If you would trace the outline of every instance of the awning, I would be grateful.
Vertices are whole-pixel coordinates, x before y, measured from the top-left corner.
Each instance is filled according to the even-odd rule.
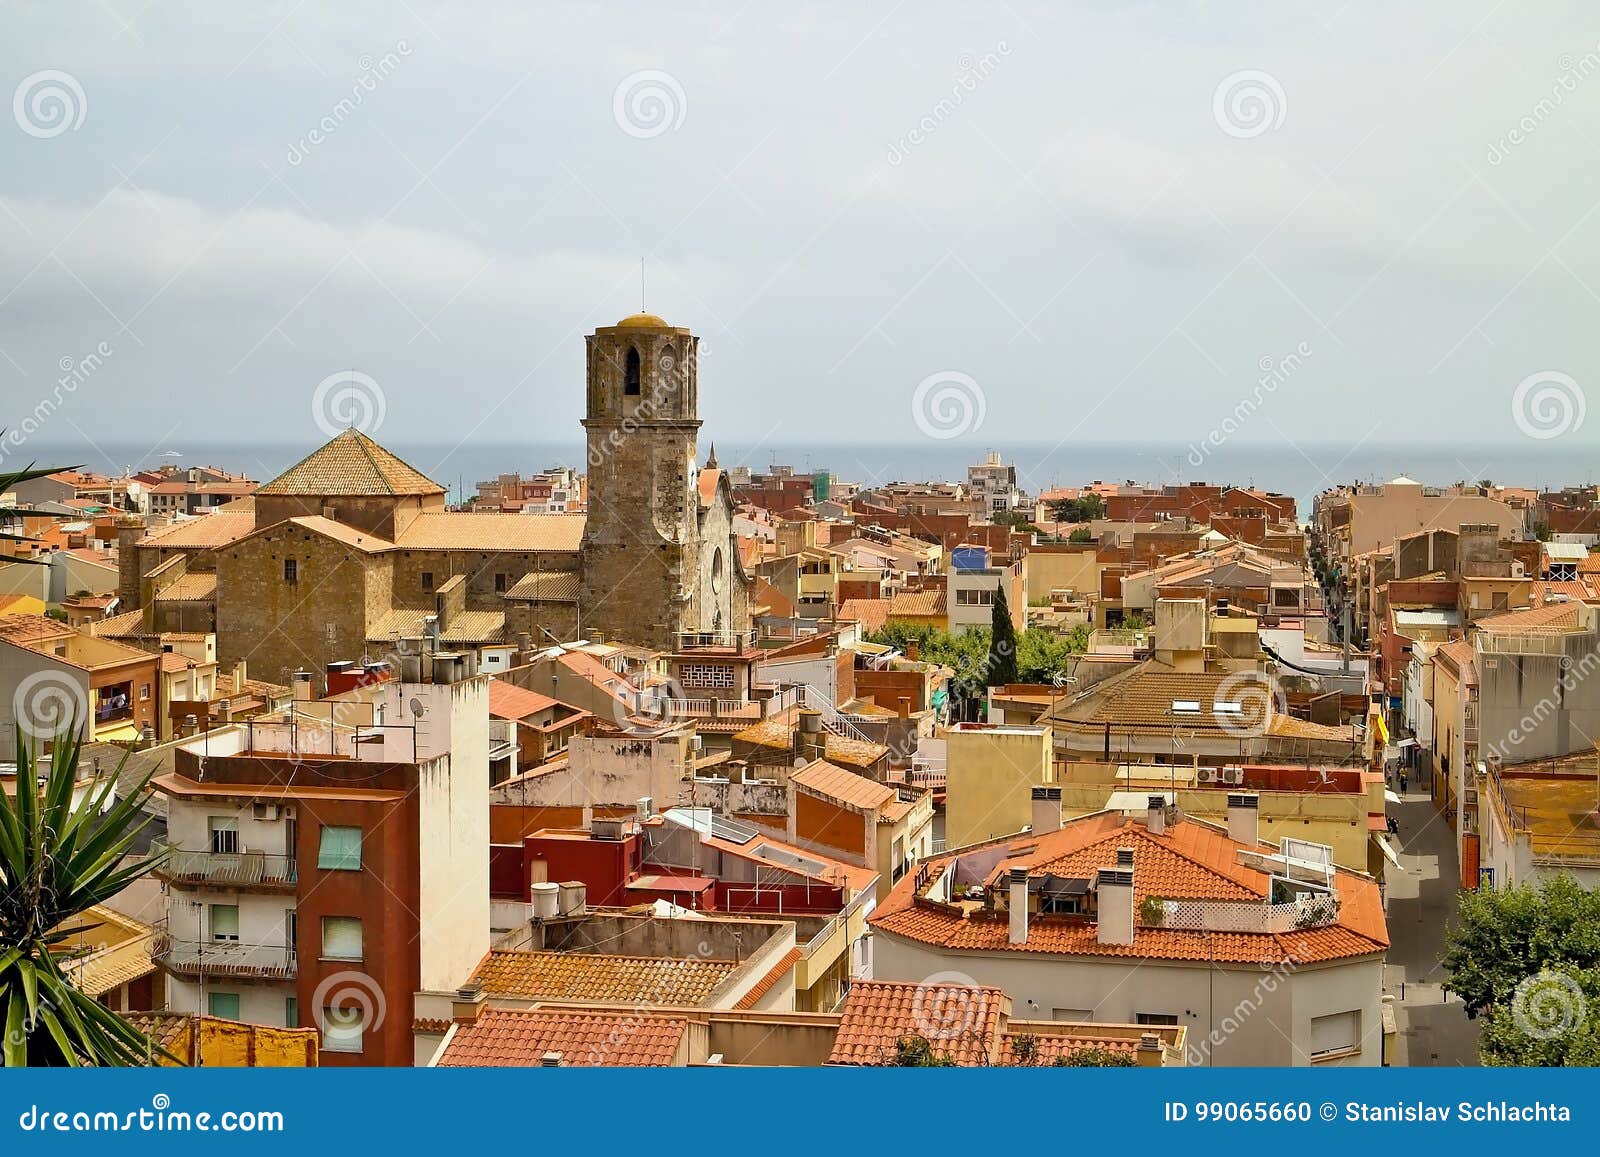
[[[1374,833],[1372,838],[1377,844],[1384,856],[1397,868],[1401,867],[1400,861],[1394,848],[1391,844],[1386,834]]]
[[[1396,804],[1400,804],[1404,802],[1400,796],[1392,790],[1386,788],[1385,793],[1385,798],[1388,803]]]
[[[97,729],[94,735],[95,742],[130,742],[140,740],[141,732],[138,727],[128,724],[119,726],[103,730]]]

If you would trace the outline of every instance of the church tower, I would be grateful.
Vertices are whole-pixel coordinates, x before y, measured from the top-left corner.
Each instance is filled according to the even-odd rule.
[[[701,496],[697,452],[697,336],[642,312],[595,331],[587,342],[587,407],[583,424],[588,437],[588,511],[581,549],[580,619],[582,632],[601,631],[605,637],[667,650],[677,646],[679,632],[700,630]]]

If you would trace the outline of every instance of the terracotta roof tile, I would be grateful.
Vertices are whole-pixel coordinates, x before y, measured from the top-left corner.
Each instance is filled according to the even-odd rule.
[[[881,981],[858,981],[852,985],[843,1007],[839,1028],[827,1063],[834,1065],[893,1065],[897,1042],[916,1035],[927,1039],[936,1055],[947,1055],[959,1065],[980,1065],[994,1062],[1001,1016],[1010,1016],[1010,1000],[1001,989],[949,982],[916,984]]]
[[[753,986],[734,1006],[736,1010],[746,1010],[753,1009],[767,993],[771,991],[783,977],[791,972],[795,963],[802,959],[803,953],[800,948],[792,948],[760,979]]]
[[[1567,602],[1549,604],[1480,619],[1476,625],[1482,631],[1490,633],[1521,634],[1561,634],[1576,629],[1581,623],[1579,604]]]
[[[682,959],[541,951],[492,951],[473,975],[490,995],[523,999],[633,1003],[675,1006],[700,1006],[738,966],[732,960]]]
[[[447,626],[441,628],[440,638],[445,644],[480,645],[505,642],[505,613],[500,611],[462,611],[452,615]],[[397,608],[387,612],[376,621],[368,632],[368,642],[390,642],[402,638],[423,636],[426,630],[426,619],[433,613],[428,611]]]
[[[813,793],[875,814],[898,797],[895,790],[856,773],[834,765],[824,760],[817,760],[790,775],[792,783]]]
[[[437,1063],[439,1067],[538,1066],[546,1053],[560,1053],[563,1066],[669,1066],[674,1061],[687,1029],[686,1019],[645,1012],[589,1012],[554,1009],[521,1010],[488,1008],[481,1011],[474,1022],[461,1024]]]
[[[77,633],[75,629],[47,616],[18,613],[0,616],[0,638],[26,646],[39,642],[70,637]]]
[[[147,634],[144,626],[143,611],[137,609],[106,618],[90,625],[90,633],[98,637],[115,638],[141,637]]]
[[[585,521],[585,515],[563,514],[536,515],[493,513],[429,512],[417,516],[398,538],[398,545],[404,549],[433,550],[472,550],[486,552],[576,552],[581,542]]]
[[[281,496],[420,496],[445,494],[445,489],[357,430],[349,428],[258,489],[257,495]]]
[[[255,528],[255,515],[253,511],[235,511],[235,502],[226,509],[175,522],[169,526],[149,531],[137,544],[143,547],[159,547],[169,549],[213,549],[225,546],[253,532]]]
[[[489,712],[492,717],[519,720],[559,704],[558,700],[533,691],[522,688],[498,678],[491,678],[489,686]]]
[[[191,601],[208,601],[216,599],[217,577],[214,572],[196,572],[185,574],[167,585],[154,595],[154,602]]]
[[[578,602],[580,579],[579,572],[555,571],[551,572],[535,572],[524,575],[504,593],[505,600],[512,601]]]

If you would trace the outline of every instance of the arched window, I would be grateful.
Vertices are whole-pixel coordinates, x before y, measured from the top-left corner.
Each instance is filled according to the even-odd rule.
[[[624,394],[630,396],[637,396],[641,394],[641,362],[639,354],[636,348],[630,346],[625,363]]]

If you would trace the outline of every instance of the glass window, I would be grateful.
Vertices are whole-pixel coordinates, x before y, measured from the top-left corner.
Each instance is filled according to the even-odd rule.
[[[219,904],[211,904],[210,911],[211,940],[216,941],[239,941],[239,913],[237,905]]]
[[[361,870],[362,830],[358,827],[346,827],[324,826],[321,831],[318,861],[318,868],[337,870]]]
[[[362,1009],[353,1006],[345,1008],[324,1007],[322,1011],[323,1049],[330,1052],[359,1053],[363,1052],[364,1020]]]
[[[1357,1050],[1359,1046],[1360,1012],[1356,1010],[1347,1012],[1311,1018],[1311,1055],[1313,1059],[1334,1054]]]
[[[299,1027],[298,1001],[297,997],[285,997],[284,1027],[293,1028]]]
[[[230,1020],[240,1020],[240,997],[238,993],[214,992],[208,993],[207,1008],[209,1015]]]
[[[233,817],[222,817],[214,816],[209,818],[210,844],[209,850],[213,854],[236,854],[239,849],[237,819]]]
[[[298,564],[296,559],[285,559],[283,567],[284,580],[289,583],[293,583],[297,582],[298,576]]]
[[[362,923],[358,917],[322,917],[322,959],[361,960],[363,955]]]

